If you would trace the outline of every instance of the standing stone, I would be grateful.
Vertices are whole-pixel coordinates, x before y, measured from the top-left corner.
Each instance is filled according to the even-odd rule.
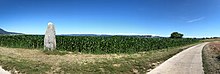
[[[56,39],[55,34],[56,36],[55,29],[55,28],[52,22],[49,22],[48,25],[45,35],[44,40],[44,49],[47,50],[51,50],[56,49]]]

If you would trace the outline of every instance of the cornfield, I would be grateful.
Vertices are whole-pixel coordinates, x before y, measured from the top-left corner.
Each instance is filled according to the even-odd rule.
[[[91,53],[103,54],[106,53],[133,53],[145,51],[155,50],[162,49],[166,48],[171,47],[181,46],[197,42],[199,41],[197,39],[185,38],[180,39],[162,38],[146,38],[140,37],[120,36],[106,36],[108,37],[102,36],[57,36],[56,38],[57,46],[57,50],[70,51],[76,52]],[[5,47],[25,48],[33,48],[42,49],[44,44],[43,42],[44,36],[42,35],[0,35],[0,46]]]

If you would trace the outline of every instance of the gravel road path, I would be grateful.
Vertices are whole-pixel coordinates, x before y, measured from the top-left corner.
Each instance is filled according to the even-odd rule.
[[[148,73],[146,74],[204,74],[203,68],[202,65],[202,51],[203,47],[208,43],[203,43],[199,44],[195,46],[189,48],[179,53],[166,61]]]

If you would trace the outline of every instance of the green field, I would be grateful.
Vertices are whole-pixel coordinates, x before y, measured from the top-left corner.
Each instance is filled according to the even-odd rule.
[[[197,39],[187,38],[147,38],[135,36],[75,36],[57,36],[56,39],[57,46],[56,51],[42,51],[44,43],[44,35],[0,35],[0,50],[1,48],[0,57],[0,64],[4,69],[8,70],[12,70],[12,73],[19,71],[19,73],[25,73],[30,74],[37,73],[35,74],[56,73],[67,73],[74,74],[72,73],[87,74],[112,74],[110,73],[117,74],[139,74],[137,73],[143,74],[150,71],[152,69],[169,58],[187,48],[201,42]]]
[[[175,39],[171,38],[145,38],[141,37],[121,36],[110,36],[106,37],[102,36],[58,36],[56,37],[57,45],[57,50],[68,51],[76,52],[91,53],[99,54],[114,53],[134,53],[146,51],[162,49],[170,47],[182,46],[194,43],[200,41],[196,39],[186,38]],[[1,35],[0,38],[0,46],[5,47],[25,48],[32,48],[43,49],[44,41],[44,36],[42,35]]]

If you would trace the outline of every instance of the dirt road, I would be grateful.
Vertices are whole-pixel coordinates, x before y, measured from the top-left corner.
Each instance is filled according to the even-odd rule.
[[[148,73],[146,74],[204,74],[203,68],[202,65],[202,51],[203,47],[208,43],[203,43],[199,44],[195,46],[189,48],[179,53],[166,61]]]

